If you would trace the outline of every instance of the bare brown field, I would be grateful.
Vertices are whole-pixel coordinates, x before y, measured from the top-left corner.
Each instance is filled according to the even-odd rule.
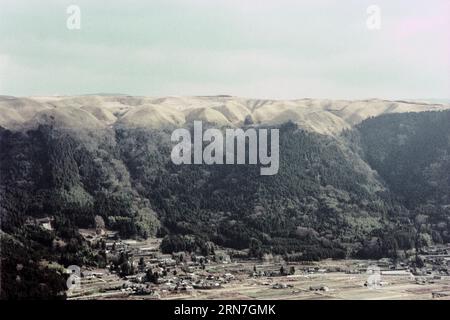
[[[225,272],[235,274],[236,279],[216,289],[197,289],[187,292],[166,292],[161,289],[158,297],[142,295],[132,295],[121,289],[125,281],[116,275],[110,274],[99,281],[99,279],[83,280],[82,287],[78,294],[74,293],[70,299],[126,299],[137,300],[160,299],[227,300],[258,300],[262,299],[269,300],[409,300],[449,299],[449,297],[433,297],[433,292],[450,292],[450,277],[442,278],[431,283],[423,284],[417,284],[414,278],[409,278],[401,276],[382,276],[383,286],[375,289],[368,288],[364,285],[368,277],[365,273],[355,274],[348,274],[343,272],[303,273],[297,271],[295,275],[287,276],[263,277],[251,277],[242,270],[252,270],[254,264],[250,261],[230,264],[216,265],[210,268],[209,272],[214,273]],[[345,266],[355,261],[333,261],[333,264]],[[323,286],[327,290],[311,290]],[[267,266],[267,268],[277,268],[276,264]],[[293,265],[297,268],[306,267],[303,265]],[[274,288],[278,284],[281,288]],[[159,290],[157,285],[154,290]]]

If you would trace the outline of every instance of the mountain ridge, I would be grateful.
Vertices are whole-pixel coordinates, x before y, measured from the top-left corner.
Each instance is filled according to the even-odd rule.
[[[0,96],[0,126],[9,129],[18,129],[34,127],[40,124],[49,123],[58,118],[66,127],[86,127],[97,128],[119,126],[134,128],[143,128],[148,127],[158,129],[184,126],[195,120],[200,120],[220,126],[242,126],[247,119],[256,125],[279,125],[288,121],[298,124],[302,129],[327,135],[336,135],[368,118],[390,113],[437,111],[450,109],[450,104],[430,103],[402,100],[384,100],[380,99],[348,100],[313,99],[308,98],[291,100],[253,99],[228,96],[154,97],[119,95],[85,95],[83,96],[57,96],[23,97]]]

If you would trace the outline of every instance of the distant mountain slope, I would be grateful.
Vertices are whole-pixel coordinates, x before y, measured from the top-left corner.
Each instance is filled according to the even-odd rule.
[[[450,111],[439,112],[411,113],[391,115],[385,115],[368,119],[356,127],[361,134],[361,140],[368,162],[383,178],[388,184],[391,190],[400,196],[403,202],[409,207],[413,207],[419,204],[438,204],[450,206]]]
[[[384,187],[376,178],[373,171],[355,154],[337,140],[298,129],[293,123],[281,126],[280,147],[280,173],[270,177],[260,177],[258,168],[250,165],[229,166],[215,165],[175,166],[168,160],[170,151],[163,142],[169,140],[169,135],[161,132],[156,136],[151,131],[121,129],[117,135],[123,161],[129,170],[132,183],[140,194],[150,200],[159,216],[162,224],[168,233],[194,234],[223,245],[239,248],[247,248],[253,238],[267,251],[285,253],[305,250],[307,255],[322,257],[347,254],[342,243],[361,242],[374,230],[381,229],[390,206],[377,194],[383,192]],[[299,235],[304,228],[310,236]]]
[[[63,126],[41,126],[26,133],[3,130],[0,134],[1,157],[0,162],[3,229],[8,231],[19,230],[28,217],[54,216],[62,229],[67,223],[81,227],[92,226],[95,215],[101,215],[109,227],[119,231],[123,237],[154,235],[158,227],[161,234],[195,235],[204,243],[209,241],[236,248],[246,248],[257,243],[260,252],[273,252],[283,254],[303,252],[302,259],[314,259],[357,254],[364,240],[368,239],[374,231],[381,232],[389,222],[386,218],[394,208],[381,195],[386,189],[366,164],[342,142],[333,138],[305,131],[291,123],[280,126],[280,171],[276,176],[260,176],[258,167],[253,165],[174,165],[170,159],[170,130],[122,127],[98,130],[84,128],[81,133]]]
[[[418,230],[432,237],[426,241],[445,242],[450,242],[450,111],[437,112],[411,113],[391,115],[385,115],[367,120],[357,126],[361,139],[361,144],[364,150],[365,157],[372,168],[376,170],[385,182],[394,197],[410,210]]]

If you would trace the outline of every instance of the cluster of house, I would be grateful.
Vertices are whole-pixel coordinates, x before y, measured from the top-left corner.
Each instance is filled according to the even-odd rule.
[[[107,254],[112,255],[122,252],[127,252],[131,257],[131,264],[138,272],[134,274],[123,276],[126,281],[126,286],[122,289],[127,293],[139,295],[155,295],[171,293],[190,292],[196,289],[212,289],[221,288],[224,284],[234,280],[235,277],[229,273],[222,274],[211,273],[205,270],[207,265],[212,264],[224,264],[231,263],[231,259],[225,250],[217,250],[213,255],[205,256],[183,252],[178,252],[170,254],[162,254],[157,245],[153,246],[140,246],[133,240],[124,241],[117,240],[105,242],[105,250]],[[149,273],[158,275],[149,280]]]
[[[52,225],[54,221],[54,217],[33,218],[30,217],[26,220],[25,224],[27,225],[31,225],[38,226],[45,230],[50,231],[54,230]]]
[[[145,295],[151,297],[158,298],[162,295],[174,293],[184,293],[191,292],[197,289],[214,289],[221,288],[225,284],[235,280],[235,275],[219,271],[213,272],[206,270],[206,266],[231,263],[230,257],[225,250],[217,250],[214,255],[205,256],[181,252],[170,254],[161,254],[158,245],[143,246],[134,240],[121,240],[107,239],[103,247],[106,253],[110,258],[119,256],[124,252],[130,257],[129,261],[134,271],[130,274],[122,275],[110,265],[105,269],[96,269],[84,270],[79,274],[82,281],[105,283],[111,283],[103,289],[107,291],[116,291],[128,295]],[[122,278],[118,283],[118,277]]]
[[[223,275],[214,275],[206,273],[197,273],[189,273],[177,275],[164,275],[158,278],[154,284],[149,283],[145,273],[139,273],[135,275],[125,277],[128,282],[126,289],[137,295],[147,294],[154,295],[159,294],[191,292],[195,289],[216,289],[221,288],[224,284],[234,280],[234,276],[228,273]]]
[[[423,249],[420,258],[423,261],[424,267],[417,270],[417,273],[424,276],[428,275],[437,276],[450,276],[450,245],[445,246],[435,246]]]
[[[133,240],[116,240],[112,237],[104,237],[105,241],[103,247],[107,255],[112,256],[126,252],[130,258],[130,262],[133,267],[133,273],[122,277],[125,281],[121,290],[129,294],[140,295],[151,295],[157,297],[162,294],[189,292],[196,290],[214,289],[221,288],[225,284],[237,279],[230,273],[220,273],[214,265],[231,263],[231,258],[226,250],[215,250],[214,254],[206,256],[181,252],[166,254],[161,253],[158,243],[144,243]],[[446,247],[441,246],[422,251],[420,257],[424,264],[424,268],[412,268],[408,262],[395,262],[390,259],[381,259],[375,262],[378,271],[385,281],[388,276],[403,277],[414,280],[419,284],[428,283],[442,276],[450,276],[450,246]],[[282,275],[290,277],[317,273],[336,272],[358,273],[362,274],[366,273],[372,262],[366,261],[361,261],[357,264],[347,267],[331,267],[327,268],[311,266],[297,267],[297,271],[292,267],[283,263],[275,264],[269,264],[261,270],[255,266],[249,276],[258,277],[276,277]],[[309,291],[324,292],[330,290],[325,285],[309,287]],[[278,283],[267,283],[274,289],[281,289],[288,288],[290,284]],[[81,275],[86,278],[102,278],[101,272],[91,272]],[[248,274],[248,269],[235,271]],[[47,220],[32,222],[45,224]],[[281,264],[283,271],[278,269]],[[443,291],[435,294],[442,295]],[[149,279],[149,275],[156,275]]]
[[[280,289],[293,288],[293,285],[284,283],[276,283],[272,285],[272,289]]]

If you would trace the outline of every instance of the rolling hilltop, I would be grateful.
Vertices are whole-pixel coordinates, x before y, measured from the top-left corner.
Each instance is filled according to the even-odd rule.
[[[39,124],[55,123],[59,126],[86,128],[124,127],[129,128],[147,128],[160,129],[173,126],[182,126],[194,120],[201,120],[221,126],[242,126],[246,120],[259,125],[278,125],[289,121],[298,124],[301,128],[323,134],[334,135],[370,117],[388,113],[435,111],[450,109],[449,105],[402,101],[370,100],[351,101],[343,100],[306,99],[292,100],[262,100],[223,96],[203,97],[169,97],[159,98],[124,96],[89,95],[72,97],[37,97],[21,98],[0,96],[0,126],[13,129],[34,127]]]

